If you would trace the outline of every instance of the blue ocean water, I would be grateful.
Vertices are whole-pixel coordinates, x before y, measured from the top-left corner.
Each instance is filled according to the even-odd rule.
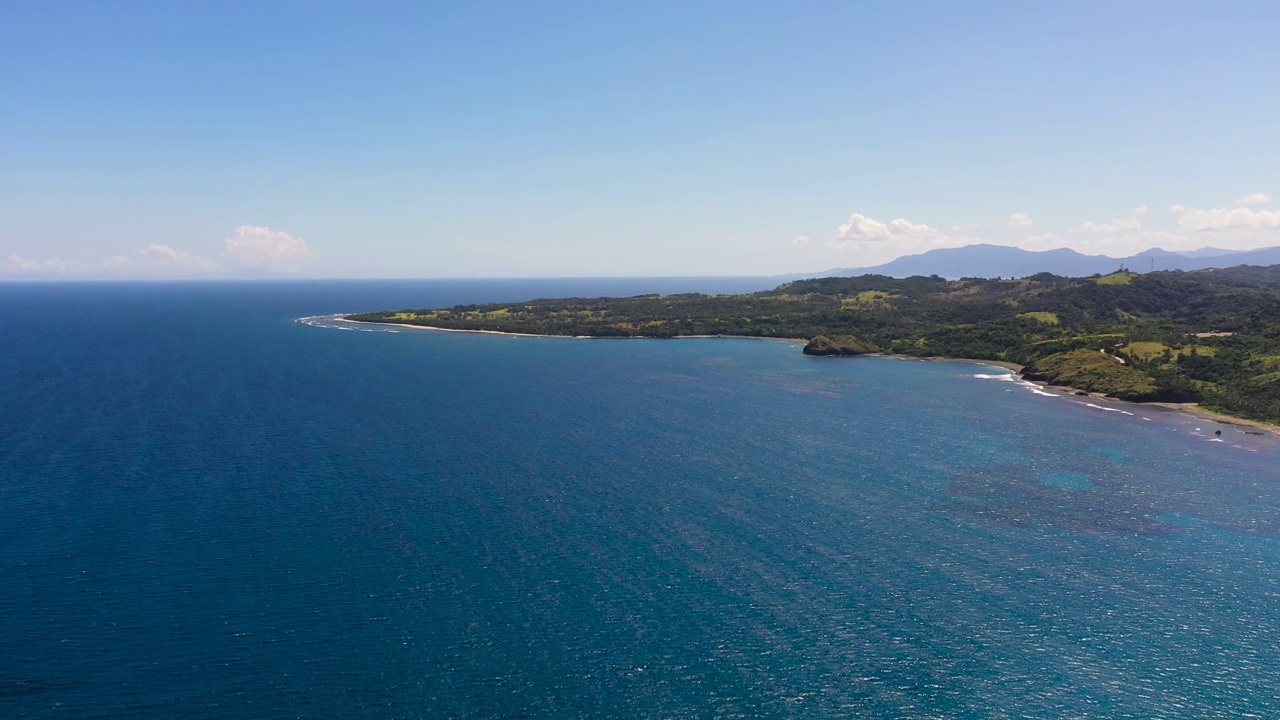
[[[1276,717],[1280,707],[1280,447],[1274,439],[1168,412],[1036,391],[980,364],[805,358],[792,343],[753,340],[599,341],[447,333],[343,331],[295,322],[298,317],[338,312],[575,294],[744,289],[692,281],[612,281],[0,285],[0,718],[344,717],[397,718],[647,717],[1134,718]]]

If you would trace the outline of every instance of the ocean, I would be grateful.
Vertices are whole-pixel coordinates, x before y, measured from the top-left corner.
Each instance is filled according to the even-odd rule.
[[[761,279],[0,284],[0,718],[1200,718],[1280,715],[1280,444],[1277,439],[1159,409],[1082,399],[1021,384],[999,368],[964,363],[803,356],[795,343],[743,339],[585,340],[337,327],[300,318],[334,313],[553,296],[762,289]]]

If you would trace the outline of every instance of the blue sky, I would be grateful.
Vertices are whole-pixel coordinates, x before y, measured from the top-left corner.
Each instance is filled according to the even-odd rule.
[[[1216,2],[947,3],[653,2],[629,3],[446,3],[193,2],[5,3],[0,15],[0,277],[229,277],[270,275],[334,277],[439,277],[774,274],[870,265],[926,249],[980,242],[1122,255],[1153,246],[1181,249],[1280,245],[1280,215],[1270,195],[1280,192],[1280,4]]]

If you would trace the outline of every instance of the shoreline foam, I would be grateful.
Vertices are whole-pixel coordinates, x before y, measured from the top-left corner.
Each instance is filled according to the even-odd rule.
[[[1137,416],[1135,412],[1127,411],[1123,406],[1128,406],[1134,409],[1151,407],[1166,411],[1172,411],[1196,418],[1239,428],[1251,428],[1280,436],[1280,425],[1230,415],[1214,411],[1193,403],[1149,402],[1135,402],[1067,386],[1050,384],[1043,381],[1033,381],[1022,378],[1020,374],[1007,376],[1019,384],[1035,388],[1042,388],[1055,391],[1059,394],[1033,390],[1037,394],[1056,397],[1071,397],[1078,403],[1091,408]],[[1121,405],[1122,407],[1103,407],[1087,400],[1098,400]],[[960,362],[997,365],[996,361],[956,360]],[[1004,363],[999,365],[1013,371],[1013,363]],[[995,377],[983,375],[981,379],[999,379]]]

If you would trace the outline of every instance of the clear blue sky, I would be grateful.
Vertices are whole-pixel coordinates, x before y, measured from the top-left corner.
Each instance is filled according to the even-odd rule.
[[[907,252],[979,241],[1124,254],[1150,246],[1240,248],[1280,244],[1280,215],[1268,196],[1280,191],[1280,4],[1273,2],[912,3],[688,2],[588,3],[54,2],[0,3],[0,276],[233,276],[287,273],[327,277],[773,274],[875,264]]]

